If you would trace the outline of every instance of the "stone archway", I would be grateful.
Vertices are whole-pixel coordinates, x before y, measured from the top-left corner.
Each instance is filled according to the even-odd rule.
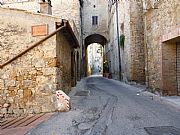
[[[98,43],[102,45],[104,48],[104,45],[107,43],[107,39],[103,36],[99,34],[93,34],[88,36],[87,36],[84,41],[85,48],[87,48],[87,46],[93,43]]]
[[[103,36],[99,34],[93,34],[88,36],[87,36],[84,41],[84,50],[85,56],[84,54],[85,58],[82,60],[84,60],[83,64],[84,62],[84,68],[85,76],[87,76],[87,69],[88,71],[87,63],[88,59],[87,54],[87,48],[90,44],[94,43],[98,43],[98,44],[102,45],[103,49],[106,43],[107,43],[107,39]]]

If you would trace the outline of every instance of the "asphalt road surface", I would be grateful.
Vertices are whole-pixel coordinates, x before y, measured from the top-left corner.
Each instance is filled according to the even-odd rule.
[[[36,128],[31,130],[27,135],[180,135],[180,110],[167,104],[165,104],[159,101],[152,100],[152,98],[145,96],[140,93],[139,89],[117,81],[108,79],[101,77],[96,76],[92,77],[89,77],[84,80],[78,88],[77,86],[75,95],[71,96],[72,104],[72,110],[68,112],[61,113],[57,113],[48,120],[41,124]]]

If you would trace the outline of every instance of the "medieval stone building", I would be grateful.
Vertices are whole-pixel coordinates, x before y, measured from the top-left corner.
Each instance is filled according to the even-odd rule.
[[[108,2],[103,0],[83,0],[82,2],[81,9],[82,27],[82,36],[81,34],[82,42],[82,53],[83,51],[82,58],[82,64],[84,69],[83,71],[83,75],[86,75],[87,69],[87,50],[86,52],[88,45],[89,45],[93,43],[100,43],[104,48],[106,44],[108,39],[108,17]]]
[[[179,85],[180,81],[179,76],[179,56],[180,28],[180,19],[179,21],[180,16],[179,11],[180,13],[180,5],[178,0],[158,1],[151,1],[149,0],[144,2],[144,34],[145,48],[146,78],[147,86],[151,88],[160,92],[165,95],[180,95]]]
[[[49,9],[50,3],[43,3],[45,6],[42,13],[38,13],[16,8],[5,8],[7,7],[0,8],[0,111],[1,117],[12,115],[21,115],[29,113],[35,113],[56,111],[57,109],[56,90],[62,90],[67,93],[71,90],[71,87],[75,86],[77,80],[79,76],[78,60],[79,42],[79,31],[72,20],[68,21],[56,16],[49,15]]]
[[[145,83],[147,87],[164,95],[178,95],[179,93],[179,62],[179,54],[178,49],[180,40],[179,37],[180,19],[179,21],[180,16],[178,13],[180,12],[180,8],[178,0],[171,0],[167,1],[155,0],[129,1],[123,0],[117,1],[109,1],[109,26],[108,24],[109,32],[109,43],[107,46],[106,54],[109,62],[110,67],[110,71],[114,75],[114,79],[119,77],[119,71],[122,71],[120,76],[123,81],[134,81],[140,83]],[[122,33],[126,39],[122,47],[121,42],[117,42],[122,39],[121,38]],[[120,50],[118,52],[118,45]]]

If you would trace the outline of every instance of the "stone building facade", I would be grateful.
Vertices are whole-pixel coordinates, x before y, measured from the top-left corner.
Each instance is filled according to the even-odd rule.
[[[82,26],[82,35],[81,33],[82,39],[82,50],[83,54],[82,59],[82,67],[84,67],[83,75],[86,75],[87,69],[88,71],[87,64],[87,46],[93,43],[98,43],[102,45],[103,47],[107,43],[108,37],[108,2],[105,0],[82,0],[81,10]]]
[[[146,67],[146,80],[148,87],[153,88],[154,91],[158,91],[165,95],[176,95],[180,94],[179,85],[179,56],[180,28],[180,19],[179,21],[180,15],[180,5],[178,0],[158,1],[152,1],[148,0],[144,2],[144,21],[145,27],[144,31],[145,35],[145,45],[146,51],[145,49]]]
[[[124,0],[118,2],[118,23],[119,35],[124,34],[125,38],[124,48],[120,47],[121,49],[121,65],[122,79],[125,81],[135,81],[141,83],[146,83],[147,87],[154,91],[157,91],[164,95],[179,95],[179,91],[180,86],[179,82],[179,44],[180,40],[179,35],[179,23],[180,25],[179,14],[180,10],[178,1],[174,0],[166,1],[147,0],[141,1],[122,1]],[[116,10],[116,2],[111,1],[109,4],[109,41],[106,52],[109,59],[110,67],[112,74],[114,74],[114,78],[118,78],[118,69],[119,63],[117,47],[118,42]]]
[[[51,0],[51,3],[48,3],[48,1],[42,2],[42,0],[3,0],[3,4],[2,7],[18,9],[26,10],[32,12],[42,14],[49,14],[52,16],[59,18],[65,19],[75,23],[72,25],[71,25],[74,29],[74,31],[78,37],[77,37],[80,43],[81,30],[81,26],[80,11],[80,1],[78,0]],[[82,50],[80,49],[76,49],[76,51],[77,57],[74,59],[77,60],[79,66],[80,64],[80,60],[82,56]],[[76,78],[79,80],[80,78],[80,69],[76,68],[78,73]],[[82,46],[82,44],[79,45]],[[82,48],[81,46],[80,48]]]
[[[0,77],[0,112],[1,116],[16,115],[20,115],[30,113],[50,112],[56,110],[56,90],[62,90],[68,93],[71,89],[72,86],[74,86],[76,73],[75,70],[75,48],[77,48],[79,43],[77,36],[68,22],[64,20],[46,15],[39,14],[26,11],[6,8],[0,8]],[[38,29],[34,32],[37,34],[46,31],[45,35],[33,35],[33,27],[38,27],[42,25],[46,25],[45,29]],[[56,29],[63,26],[65,27],[62,30],[56,31]]]
[[[144,83],[145,81],[145,73],[144,44],[144,40],[143,42],[144,37],[143,18],[143,12],[142,1],[130,1],[123,0],[119,1],[109,1],[109,18],[108,22],[109,22],[108,26],[109,32],[109,41],[106,48],[106,53],[108,61],[113,78],[119,79],[119,68],[121,69],[121,79],[124,81],[135,81],[140,83]],[[125,35],[125,40],[124,45],[123,47],[120,43],[120,36]],[[120,61],[119,59],[119,55],[118,46],[119,44],[120,52]],[[120,63],[121,67],[119,67]]]
[[[106,38],[108,37],[107,25],[108,22],[107,21],[108,16],[107,9],[107,2],[103,0],[84,0],[83,3],[83,7],[82,7],[83,12],[82,16],[83,20],[82,24],[83,26],[83,38],[85,41],[85,38],[93,34],[99,34],[105,37]],[[93,20],[96,21],[97,19],[97,24],[93,24]],[[96,17],[98,18],[95,18]]]
[[[41,0],[1,0],[4,2],[0,6],[8,8],[20,9],[25,10],[36,13],[43,14],[49,14],[52,16],[68,20],[70,20],[68,21],[75,24],[70,25],[77,31],[73,31],[75,32],[80,43],[81,37],[81,26],[80,9],[80,5],[81,1],[79,0],[51,0],[50,4],[48,1],[49,0],[45,0],[45,2],[44,2]],[[76,77],[79,81],[80,77],[80,68],[77,67],[80,67],[80,60],[82,57],[82,50],[77,48],[75,53],[76,55],[75,61],[76,60],[78,64],[76,69],[78,70],[76,72],[78,73]],[[82,44],[80,44],[80,48],[82,48]]]
[[[122,34],[124,34],[125,38],[124,48],[120,47],[121,64],[121,73],[123,81],[134,81],[140,83],[146,83],[147,87],[154,91],[157,91],[165,95],[178,95],[180,90],[179,67],[179,41],[180,43],[179,34],[179,27],[180,22],[179,17],[180,8],[178,0],[162,1],[150,0],[134,1],[130,1],[122,0],[117,2],[118,4],[118,9],[116,12],[116,1],[109,1],[109,19],[108,23],[109,35],[109,41],[106,47],[106,51],[105,55],[108,60],[110,68],[110,72],[112,73],[113,77],[118,79],[119,75],[119,66],[118,37]]]
[[[51,15],[44,15],[36,11],[42,12],[39,1],[35,0],[4,0],[2,7],[11,7],[17,9],[5,8],[0,8],[0,99],[0,114],[4,116],[8,114],[21,115],[19,114],[46,112],[56,110],[55,91],[62,88],[67,94],[71,87],[75,85],[77,79],[80,78],[80,64],[76,64],[81,62],[84,72],[87,68],[87,64],[86,49],[89,44],[94,43],[98,43],[104,46],[105,51],[104,58],[108,62],[113,78],[119,79],[119,64],[121,67],[121,74],[122,80],[126,82],[130,81],[134,81],[142,84],[146,83],[147,87],[166,95],[179,95],[180,93],[180,31],[180,8],[178,0],[158,1],[151,0],[133,1],[122,0],[118,1],[91,0],[51,0],[52,7],[51,8],[52,13],[48,11]],[[68,25],[64,30],[53,35],[36,47],[32,48],[21,56],[2,66],[5,63],[46,36],[32,36],[32,26],[45,25],[49,34],[55,31],[61,24],[61,18],[72,20],[76,23],[70,22],[71,27]],[[125,36],[124,46],[121,46],[119,41],[122,34]],[[78,44],[80,42],[80,49],[74,49]],[[118,45],[120,48],[120,61],[119,58]]]

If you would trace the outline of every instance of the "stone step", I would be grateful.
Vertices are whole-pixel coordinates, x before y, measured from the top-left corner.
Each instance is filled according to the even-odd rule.
[[[14,128],[20,125],[33,117],[35,116],[28,116],[30,117],[25,117],[25,118],[19,121],[8,127],[9,128]]]
[[[18,126],[20,127],[27,126],[28,125],[35,121],[44,115],[46,114],[44,112],[43,114],[39,114],[34,116],[23,123]]]
[[[41,117],[45,115],[45,113],[41,113],[43,114],[32,115],[34,116],[23,117],[15,118],[11,120],[7,120],[1,123],[0,128],[1,129],[13,128],[17,127],[21,127],[26,126],[30,124],[35,121]]]
[[[1,129],[3,129],[7,128],[12,125],[19,121],[20,121],[25,118],[23,117],[19,118],[17,118],[10,121],[7,121],[7,123],[4,123],[1,127]]]

